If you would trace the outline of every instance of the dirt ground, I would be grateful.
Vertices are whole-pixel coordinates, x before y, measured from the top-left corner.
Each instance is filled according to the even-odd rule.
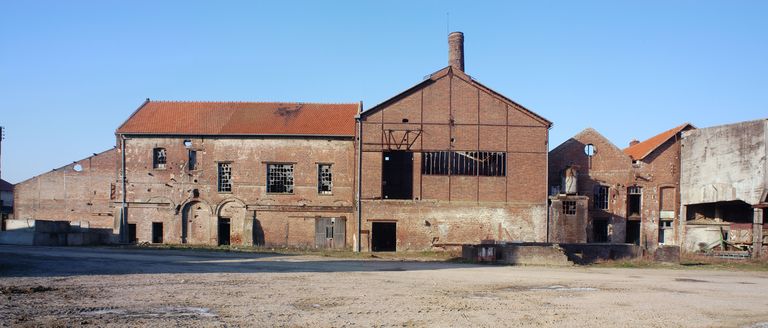
[[[179,326],[334,327],[355,326],[420,327],[540,327],[768,327],[768,272],[745,272],[663,269],[630,269],[579,267],[526,267],[492,266],[437,262],[411,262],[387,260],[336,259],[324,257],[200,251],[0,246],[0,326],[88,326],[111,327],[140,326]]]

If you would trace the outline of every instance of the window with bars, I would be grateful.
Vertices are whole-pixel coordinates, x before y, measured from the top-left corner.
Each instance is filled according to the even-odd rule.
[[[232,192],[232,167],[231,163],[218,163],[218,192]]]
[[[153,168],[158,169],[164,169],[167,161],[166,150],[165,148],[154,148],[153,151]]]
[[[332,177],[331,164],[318,164],[318,194],[332,194]]]
[[[565,215],[576,215],[576,207],[577,209],[576,201],[564,201],[562,202],[563,206],[563,211]]]
[[[506,176],[506,152],[481,152],[447,151],[441,151],[439,152],[426,152],[422,153],[422,174],[427,175],[454,175],[477,176]]]
[[[267,164],[267,193],[293,193],[294,189],[294,164]]]
[[[593,202],[593,206],[597,209],[608,210],[609,202],[609,186],[597,185],[594,187]]]

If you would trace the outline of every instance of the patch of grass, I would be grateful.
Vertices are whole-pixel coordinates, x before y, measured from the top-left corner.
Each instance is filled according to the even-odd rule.
[[[409,261],[447,261],[456,262],[460,257],[460,251],[419,251],[387,252],[379,253],[363,252],[359,253],[348,249],[335,250],[329,249],[302,248],[294,247],[271,247],[249,246],[237,246],[233,245],[227,246],[187,245],[179,244],[141,244],[139,245],[128,245],[114,246],[118,248],[151,250],[156,249],[201,251],[256,253],[286,255],[312,255],[332,258],[349,259],[379,259]]]
[[[725,259],[694,254],[681,254],[680,264],[656,262],[648,258],[641,258],[622,260],[610,260],[597,262],[588,266],[594,267],[615,268],[646,268],[653,269],[655,268],[689,270],[715,270],[738,271],[768,271],[768,261],[764,260],[744,259],[739,260],[735,259]]]

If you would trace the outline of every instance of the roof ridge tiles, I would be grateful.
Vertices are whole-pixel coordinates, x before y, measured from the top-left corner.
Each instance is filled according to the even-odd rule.
[[[357,106],[360,102],[313,102],[291,101],[219,101],[211,100],[213,101],[205,100],[150,100],[149,103],[202,103],[200,104],[209,103],[222,103],[245,104],[301,104],[324,105],[353,105]]]

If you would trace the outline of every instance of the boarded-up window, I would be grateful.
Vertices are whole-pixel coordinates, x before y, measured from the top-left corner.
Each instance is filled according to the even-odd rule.
[[[153,168],[158,169],[164,169],[167,161],[166,150],[165,148],[154,148],[153,151]]]
[[[232,192],[232,168],[231,163],[218,163],[218,192]]]
[[[332,177],[331,164],[318,164],[318,194],[332,194]]]
[[[674,211],[675,207],[675,188],[671,187],[667,187],[660,190],[661,194],[660,200],[661,202],[660,206],[662,211]]]
[[[427,175],[447,175],[480,176],[506,176],[506,152],[475,152],[453,151],[443,151],[441,152],[428,152],[422,153],[422,174]]]
[[[267,193],[293,193],[294,187],[294,164],[267,164]]]

